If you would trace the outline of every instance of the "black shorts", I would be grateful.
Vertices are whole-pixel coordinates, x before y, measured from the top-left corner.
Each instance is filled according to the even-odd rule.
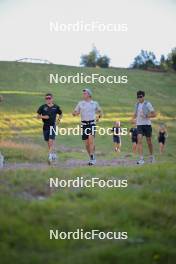
[[[87,122],[87,124],[83,124],[81,125],[82,131],[82,140],[87,140],[91,134],[92,135],[95,137],[96,127],[95,123],[91,123]]]
[[[150,125],[137,125],[137,134],[141,134],[146,137],[150,138],[152,135],[152,126]]]
[[[121,140],[120,136],[114,135],[113,136],[113,142],[119,144],[120,144]]]
[[[55,133],[52,128],[52,131],[51,129],[52,134],[50,136],[50,127],[43,127],[43,136],[45,141],[49,141],[49,139],[55,140]],[[57,127],[53,126],[54,130],[55,130],[55,128]]]
[[[158,142],[163,144],[164,146],[166,139],[165,137],[159,137],[158,140]]]
[[[137,137],[132,138],[134,137],[131,138],[132,143],[138,144],[137,143]]]

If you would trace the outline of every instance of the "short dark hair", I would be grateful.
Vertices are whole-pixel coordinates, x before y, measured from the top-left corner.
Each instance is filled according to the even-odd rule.
[[[144,97],[145,96],[145,92],[140,90],[138,91],[137,92],[137,96],[143,95],[142,96]]]
[[[45,97],[49,96],[53,97],[52,93],[49,93],[45,94]]]

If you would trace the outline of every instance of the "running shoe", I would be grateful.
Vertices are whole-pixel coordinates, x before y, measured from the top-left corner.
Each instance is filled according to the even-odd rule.
[[[156,162],[155,161],[155,157],[154,156],[150,156],[149,158],[149,162],[152,163]]]
[[[52,158],[52,153],[49,153],[48,158],[48,164],[51,165],[53,159]]]
[[[57,157],[56,153],[52,153],[52,161],[56,161]]]
[[[88,165],[91,166],[96,164],[96,159],[94,154],[93,157],[93,158],[89,160],[89,161]]]
[[[143,165],[145,163],[144,160],[145,159],[141,159],[137,161],[138,166],[139,165]]]

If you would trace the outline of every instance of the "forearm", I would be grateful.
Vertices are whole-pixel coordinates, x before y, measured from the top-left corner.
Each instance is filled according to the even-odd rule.
[[[101,111],[100,109],[97,113],[97,114],[100,119],[103,115],[102,109]]]
[[[132,117],[132,121],[133,123],[136,118],[138,116],[135,114],[134,113]]]
[[[49,119],[49,116],[47,115],[38,114],[37,117],[39,119]]]
[[[74,116],[78,116],[79,114],[79,112],[75,111],[73,111],[72,115]]]
[[[61,115],[58,115],[58,121],[59,121],[63,118],[63,114],[59,114]]]
[[[147,117],[148,118],[155,118],[156,116],[156,112],[152,112],[148,114]]]

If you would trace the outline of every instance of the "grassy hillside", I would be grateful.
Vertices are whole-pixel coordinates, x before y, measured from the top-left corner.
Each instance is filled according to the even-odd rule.
[[[88,85],[80,84],[49,84],[49,73],[59,73],[59,75],[73,75],[78,72],[82,72],[86,74],[97,73],[104,75],[128,75],[128,84],[118,84],[110,85],[98,83],[91,85],[94,95],[95,100],[98,100],[104,112],[104,116],[99,125],[105,127],[112,127],[113,123],[116,119],[120,119],[123,127],[131,128],[130,119],[133,112],[136,99],[136,91],[142,89],[146,91],[147,99],[152,102],[158,114],[157,119],[153,122],[154,134],[154,139],[156,154],[158,153],[157,132],[158,123],[163,122],[167,125],[169,133],[167,156],[167,160],[175,160],[174,154],[175,144],[174,136],[176,114],[174,112],[176,93],[174,86],[176,82],[176,76],[172,73],[155,73],[143,71],[120,69],[98,69],[53,65],[32,64],[12,62],[0,62],[0,92],[4,97],[4,102],[0,104],[0,108],[1,114],[0,118],[1,126],[0,136],[2,140],[1,145],[8,160],[29,159],[38,161],[42,160],[45,149],[41,135],[41,122],[35,119],[35,114],[37,109],[43,102],[43,97],[45,93],[50,91],[55,95],[55,100],[61,107],[64,113],[64,117],[61,126],[66,127],[70,126],[73,127],[79,124],[79,119],[72,117],[71,113],[76,104],[81,98],[81,90]],[[97,149],[107,158],[115,157],[112,151],[112,138],[109,136],[97,136]],[[57,136],[58,147],[60,145],[68,147],[78,147],[82,148],[82,143],[79,136]],[[129,137],[124,137],[122,140],[123,145],[122,156],[131,151]],[[3,139],[10,140],[9,143],[2,143]],[[39,144],[43,151],[36,151]],[[11,143],[11,139],[15,140],[16,147]],[[62,153],[60,159],[64,158],[65,153]],[[34,151],[30,151],[33,143]],[[21,144],[25,144],[25,151],[22,146]],[[24,150],[24,156],[20,150]],[[25,157],[27,150],[27,159]],[[164,158],[158,157],[159,160]],[[72,155],[79,155],[75,153]]]
[[[46,161],[47,150],[42,138],[41,122],[35,119],[37,107],[43,103],[43,97],[46,92],[52,92],[64,113],[62,127],[75,126],[79,123],[79,119],[72,117],[71,113],[75,105],[81,98],[81,91],[86,85],[68,84],[50,85],[48,80],[49,73],[55,73],[71,75],[81,72],[89,74],[95,72],[104,75],[128,75],[128,85],[119,85],[95,84],[91,86],[94,93],[94,97],[102,107],[104,115],[99,125],[103,127],[111,127],[116,119],[120,119],[123,127],[131,127],[130,121],[136,99],[136,91],[141,89],[146,91],[147,99],[152,102],[158,114],[153,123],[153,138],[157,163],[140,167],[134,166],[101,167],[59,168],[0,170],[0,258],[2,264],[16,263],[21,264],[89,264],[93,262],[97,264],[128,264],[131,260],[135,264],[173,264],[176,260],[175,246],[176,242],[176,209],[175,186],[176,176],[175,172],[176,146],[175,128],[176,76],[172,73],[155,73],[143,71],[120,69],[98,69],[53,65],[46,65],[10,62],[0,62],[0,95],[4,96],[4,101],[0,103],[0,149],[8,163],[42,163]],[[75,189],[71,188],[57,189],[49,189],[48,182],[50,177],[58,177],[62,179],[73,179],[77,177],[109,179],[128,179],[128,187],[124,189]],[[82,228],[86,231],[93,229],[98,229],[102,231],[127,231],[130,238],[126,241],[113,241],[49,240],[49,229],[58,229],[66,231],[74,231],[78,228]],[[73,159],[78,160],[87,159],[83,144],[79,136],[58,136],[56,140],[60,163]],[[116,159],[117,155],[113,152],[111,136],[96,136],[97,159],[107,160]],[[169,136],[166,151],[162,157],[158,154],[157,129],[159,122],[163,122],[167,125]],[[127,136],[122,138],[122,151],[119,155],[118,159],[136,159],[132,154],[130,138]],[[145,145],[145,153],[147,156],[147,150]]]

